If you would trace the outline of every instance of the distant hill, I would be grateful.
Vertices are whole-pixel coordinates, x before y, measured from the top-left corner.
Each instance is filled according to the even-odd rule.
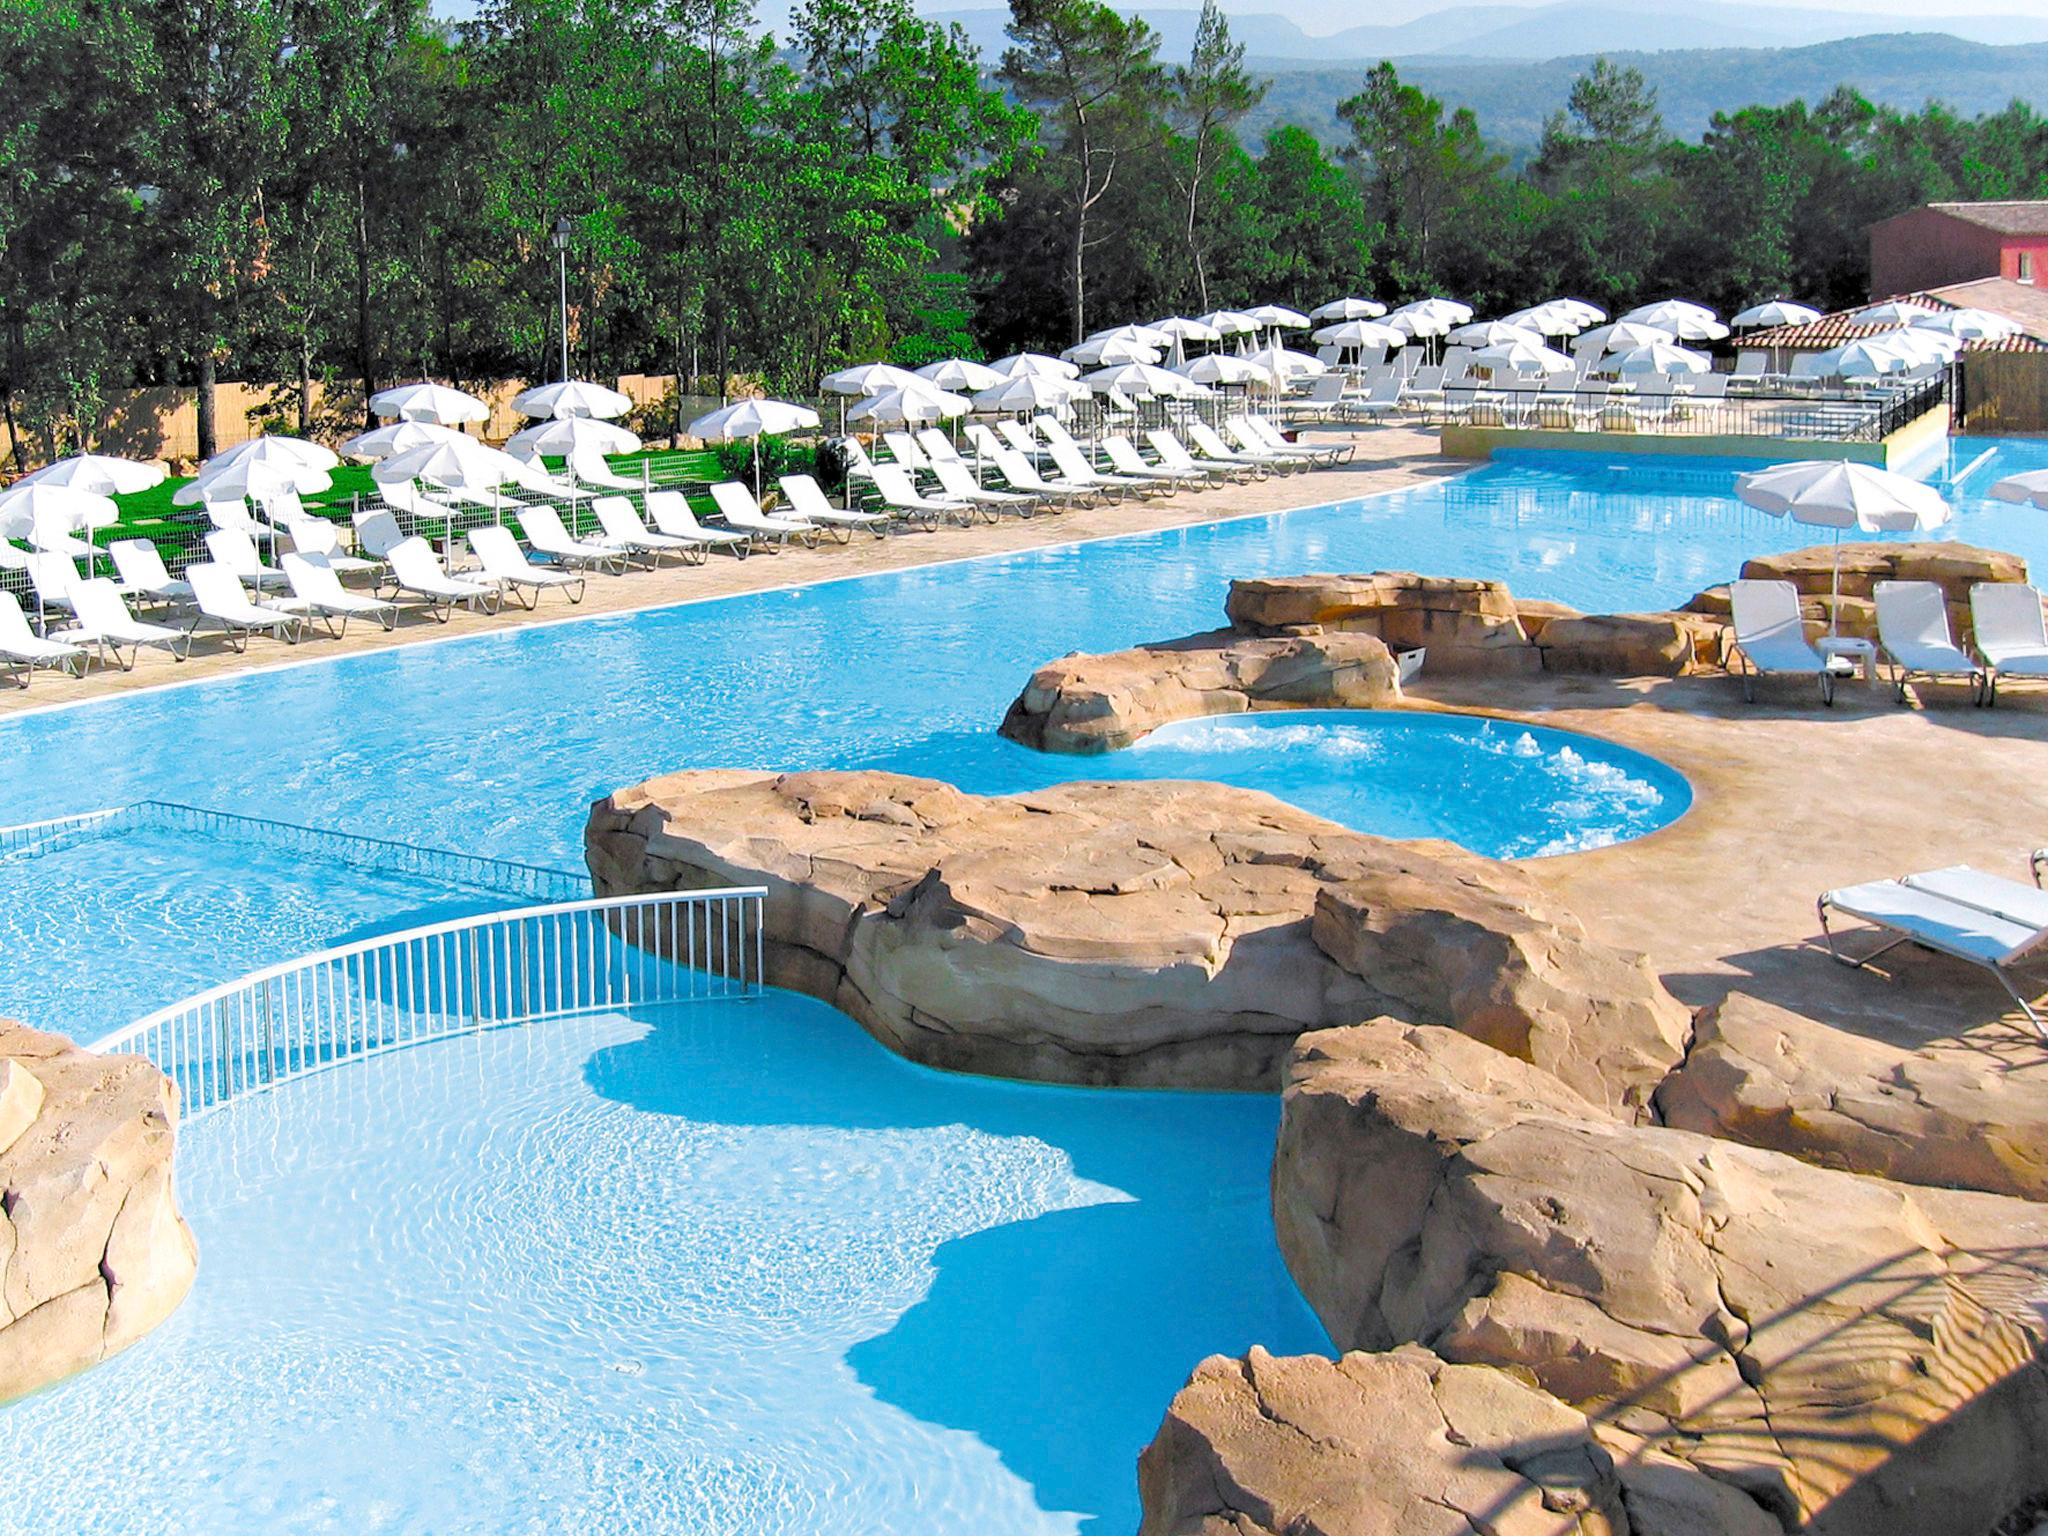
[[[1786,49],[1720,49],[1608,54],[1616,63],[1638,68],[1656,89],[1667,129],[1682,138],[1698,138],[1715,112],[1800,98],[1812,103],[1845,82],[1879,103],[1915,110],[1934,97],[1968,115],[1998,110],[2017,98],[2048,110],[2048,43],[1993,47],[1936,34],[1892,34]],[[1573,79],[1592,65],[1593,54],[1534,62],[1418,57],[1397,60],[1403,78],[1455,106],[1470,106],[1489,139],[1509,149],[1537,143],[1546,118],[1562,106]],[[1243,132],[1254,143],[1275,123],[1297,122],[1333,143],[1344,136],[1335,116],[1335,104],[1358,90],[1366,63],[1305,69],[1289,61],[1258,59],[1253,64],[1272,79],[1267,99]]]
[[[1715,0],[1561,0],[1538,6],[1494,5],[1456,6],[1395,25],[1351,26],[1326,35],[1314,35],[1284,15],[1248,11],[1230,16],[1233,34],[1270,67],[1331,67],[1341,62],[1431,56],[1538,61],[1584,53],[1793,48],[1923,28],[1984,45],[2048,43],[2048,10],[2039,16],[1938,16],[1930,14],[1910,20],[1880,13],[1780,8]],[[1162,55],[1184,57],[1191,46],[1198,12],[1194,7],[1119,7],[1142,17],[1162,35]],[[1005,44],[1006,7],[929,11],[935,20],[958,21],[992,59]]]

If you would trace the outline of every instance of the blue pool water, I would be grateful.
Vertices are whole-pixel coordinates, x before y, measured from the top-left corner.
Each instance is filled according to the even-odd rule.
[[[1203,779],[1257,788],[1341,823],[1396,837],[1443,837],[1493,857],[1540,857],[1606,846],[1651,832],[1682,815],[1692,801],[1690,787],[1677,771],[1640,753],[1583,735],[1470,716],[1342,711],[1282,711],[1187,721],[1165,726],[1126,751],[1089,759],[1073,771],[1093,777]]]
[[[1319,1343],[1274,1253],[1263,1196],[1273,1105],[1198,1095],[1099,1095],[964,1082],[904,1067],[837,1015],[785,998],[740,1012],[612,1020],[410,1051],[310,1080],[192,1127],[180,1174],[204,1255],[200,1288],[165,1331],[100,1371],[0,1416],[0,1457],[39,1498],[0,1513],[40,1529],[558,1530],[1123,1530],[1135,1524],[1133,1463],[1173,1386],[1205,1352]],[[1518,593],[1602,610],[1663,606],[1733,574],[1744,555],[1812,542],[1808,532],[1739,508],[1732,464],[1546,456],[1363,502],[325,662],[0,722],[0,824],[153,797],[534,863],[576,866],[586,802],[646,775],[688,766],[882,766],[1003,792],[1103,766],[1037,757],[991,734],[1009,700],[1039,661],[1214,626],[1229,576],[1386,567],[1506,578]],[[0,1012],[118,1023],[142,998],[98,991],[113,972],[159,970],[180,988],[275,958],[269,951],[400,925],[438,895],[305,869],[265,870],[240,916],[175,905],[181,888],[231,886],[245,851],[136,850],[82,872],[98,896],[52,881],[10,891]],[[2048,466],[2048,444],[1964,445],[1943,476],[1963,475],[1953,535],[2048,561],[2048,514],[1975,500],[1997,474]],[[1307,799],[1332,775],[1288,751],[1260,750],[1258,777]],[[1540,788],[1557,820],[1585,829],[1585,785],[1561,775]],[[1170,741],[1111,770],[1132,771],[1190,749],[1215,765],[1237,746]],[[1405,755],[1410,777],[1469,784],[1430,750]],[[1358,812],[1402,817],[1445,810],[1367,793]]]

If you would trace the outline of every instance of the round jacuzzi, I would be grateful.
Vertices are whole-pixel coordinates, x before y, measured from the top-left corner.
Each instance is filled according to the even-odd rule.
[[[1540,857],[1599,848],[1642,836],[1673,822],[1691,806],[1691,790],[1683,775],[1652,757],[1598,738],[1534,725],[1466,714],[1399,711],[1287,711],[1195,719],[1164,726],[1124,752],[1078,761],[1086,777],[1210,780],[1255,789],[1357,830],[1393,838],[1444,838],[1477,853],[1500,858]]]

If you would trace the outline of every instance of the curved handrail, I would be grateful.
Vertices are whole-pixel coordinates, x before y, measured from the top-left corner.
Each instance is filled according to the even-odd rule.
[[[763,961],[762,886],[586,898],[477,914],[360,940],[275,963],[164,1006],[94,1042],[92,1050],[146,1055],[177,1084],[189,1118],[255,1090],[336,1064],[427,1039],[607,1007],[755,994],[760,989]]]

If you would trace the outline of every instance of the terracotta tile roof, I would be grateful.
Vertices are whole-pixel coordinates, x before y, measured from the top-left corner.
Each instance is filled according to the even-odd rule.
[[[2005,316],[2023,327],[2022,334],[1993,342],[1970,342],[1965,349],[2001,352],[2048,351],[2048,296],[2035,288],[2003,278],[1986,278],[1901,296],[1937,308],[1978,308]],[[1738,335],[1731,342],[1736,349],[1780,349],[1795,352],[1823,351],[1857,339],[1883,334],[1896,326],[1853,323],[1851,310],[1836,312],[1804,325],[1781,327]]]
[[[2017,235],[2048,235],[2048,200],[1932,203],[1927,206],[1948,216],[2004,234]]]

